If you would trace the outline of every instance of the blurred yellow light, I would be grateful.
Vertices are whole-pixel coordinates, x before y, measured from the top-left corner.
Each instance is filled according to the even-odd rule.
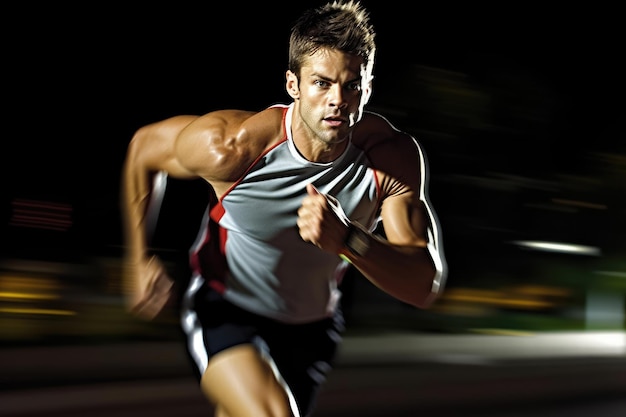
[[[58,295],[52,294],[38,294],[18,292],[0,292],[0,299],[11,299],[34,300],[46,300],[55,299],[59,298]]]
[[[75,311],[65,310],[48,309],[30,308],[0,308],[0,313],[21,314],[31,314],[44,315],[67,316],[72,316],[77,314]]]
[[[551,307],[555,303],[539,300],[521,299],[511,298],[507,299],[502,297],[499,295],[494,295],[489,292],[483,295],[477,294],[464,294],[460,293],[454,294],[450,294],[444,298],[448,300],[455,301],[469,302],[512,307],[541,308]]]

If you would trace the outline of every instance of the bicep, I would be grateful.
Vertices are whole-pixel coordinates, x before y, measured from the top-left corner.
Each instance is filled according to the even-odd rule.
[[[194,178],[198,176],[186,168],[176,148],[180,133],[192,122],[197,118],[193,116],[178,116],[164,121],[155,123],[142,127],[136,131],[128,147],[126,162],[127,169],[135,169],[150,172],[163,172],[170,176],[178,178]]]
[[[407,135],[399,134],[380,144],[370,155],[377,169],[383,200],[381,208],[381,217],[386,236],[390,243],[398,245],[425,247],[428,240],[428,228],[430,224],[429,211],[426,206],[423,183],[426,179],[425,166],[420,148],[414,139]]]
[[[386,199],[381,208],[381,217],[386,239],[393,244],[403,246],[408,246],[425,247],[427,243],[427,229],[429,223],[424,203],[412,192],[410,191],[405,193],[391,196]]]

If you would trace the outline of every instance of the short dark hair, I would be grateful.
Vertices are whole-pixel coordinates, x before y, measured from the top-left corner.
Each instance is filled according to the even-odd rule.
[[[347,53],[362,57],[366,66],[372,69],[375,52],[375,31],[370,21],[368,11],[356,0],[335,0],[320,7],[307,10],[296,20],[291,30],[288,63],[289,70],[299,76],[301,68],[307,58],[321,48],[335,49]]]

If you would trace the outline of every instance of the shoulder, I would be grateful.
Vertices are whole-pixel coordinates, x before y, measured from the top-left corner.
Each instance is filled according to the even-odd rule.
[[[404,194],[410,191],[418,192],[424,179],[425,169],[424,155],[418,141],[410,134],[395,127],[384,117],[376,113],[366,112],[354,131],[352,140],[355,145],[363,150],[377,172],[381,182],[383,195],[385,197]]]
[[[179,136],[186,140],[191,140],[201,138],[222,141],[240,137],[254,132],[256,138],[260,140],[264,138],[270,138],[282,129],[282,108],[272,107],[259,112],[254,111],[231,109],[213,111],[198,117],[186,126]]]
[[[375,161],[392,157],[396,159],[407,157],[414,161],[417,154],[421,152],[418,142],[412,135],[393,126],[388,119],[379,114],[367,111],[357,125],[353,133],[352,142],[366,152],[371,159]]]
[[[187,125],[180,133],[177,139],[176,148],[177,156],[188,169],[198,172],[206,178],[224,181],[234,180],[266,149],[279,141],[284,137],[283,128],[283,107],[271,107],[259,112],[233,109],[214,111],[200,116]]]

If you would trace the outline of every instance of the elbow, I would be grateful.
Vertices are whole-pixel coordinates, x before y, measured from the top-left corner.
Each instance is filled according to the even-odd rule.
[[[421,297],[413,303],[411,304],[415,307],[419,309],[426,310],[431,308],[435,303],[439,296],[439,293],[436,293],[431,291],[424,296]]]
[[[412,306],[419,309],[426,310],[432,307],[438,297],[438,294],[431,292],[425,294],[419,294],[406,301],[408,303]]]
[[[446,273],[444,269],[435,268],[431,275],[431,279],[426,281],[421,287],[419,291],[415,291],[411,299],[407,300],[408,303],[417,308],[426,310],[432,307],[441,295],[443,290],[446,277]]]

